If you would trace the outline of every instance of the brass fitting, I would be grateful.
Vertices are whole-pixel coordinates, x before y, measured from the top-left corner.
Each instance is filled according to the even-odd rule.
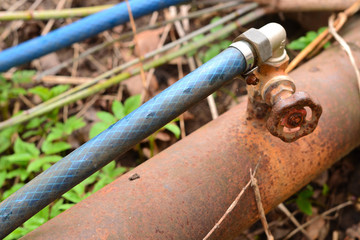
[[[296,89],[295,82],[284,72],[290,61],[285,49],[286,33],[284,29],[281,25],[274,23],[270,23],[259,29],[251,29],[240,35],[231,46],[240,50],[247,61],[247,67],[246,80],[249,99],[248,112],[250,118],[267,119],[266,126],[272,135],[276,136],[286,142],[291,142],[311,133],[316,127],[322,111],[321,105],[311,98],[307,93],[301,92],[296,93]]]

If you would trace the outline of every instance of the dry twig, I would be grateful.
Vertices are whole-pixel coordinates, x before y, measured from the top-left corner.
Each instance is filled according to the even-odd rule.
[[[327,29],[320,34],[304,49],[291,61],[286,70],[286,74],[287,73],[293,70],[302,60],[312,52],[316,52],[320,49],[331,39],[331,35],[329,35],[329,29]],[[346,22],[347,18],[355,14],[360,8],[360,0],[358,0],[352,5],[342,13],[339,13],[338,17],[335,21],[334,24],[335,28],[338,32],[341,28],[344,24]]]
[[[337,33],[335,28],[334,27],[334,15],[332,15],[329,19],[329,31],[344,49],[349,57],[351,63],[355,71],[358,83],[359,92],[360,94],[360,73],[350,47],[344,39]]]
[[[130,22],[134,36],[133,39],[134,43],[137,47],[138,44],[137,33],[135,22],[134,19],[129,2],[126,0],[126,2],[128,10]],[[146,86],[146,79],[145,72],[143,66],[143,61],[144,57],[143,56],[139,56],[140,62],[139,60],[140,71],[140,75],[142,80],[143,86],[145,91],[147,91]]]
[[[274,238],[270,231],[269,226],[267,222],[264,209],[262,204],[260,192],[257,182],[257,180],[255,177],[255,171],[253,174],[251,169],[250,168],[251,185],[254,191],[256,201],[258,210],[263,227],[268,240],[274,240]]]
[[[324,217],[332,213],[340,210],[341,209],[353,204],[353,202],[352,201],[349,201],[345,202],[328,210],[317,216],[305,223],[301,225],[301,229],[302,227],[303,229],[310,225],[314,222],[318,220],[319,218]],[[298,232],[300,231],[300,228],[298,227],[286,236],[284,240],[290,239],[293,236]]]
[[[50,19],[52,20],[49,20],[41,33],[41,35],[45,35],[50,31],[53,26],[55,22],[55,19]],[[56,8],[56,10],[59,10],[63,9],[65,5],[67,0],[60,0],[57,5]]]
[[[311,238],[304,228],[302,227],[301,226],[301,225],[293,215],[286,207],[283,203],[282,203],[278,205],[278,208],[293,222],[296,227],[300,229],[300,231],[304,234],[306,238],[311,239]]]
[[[203,239],[204,240],[208,240],[210,237],[220,226],[225,219],[232,211],[238,203],[245,191],[251,184],[252,182],[251,178],[246,185],[245,185],[232,203],[221,218],[220,219],[208,233]],[[251,175],[251,177],[254,177],[257,171],[258,167],[260,163],[260,159],[255,167],[254,171]],[[250,171],[251,173],[251,168]]]
[[[210,110],[212,117],[212,119],[216,119],[217,118],[219,114],[218,113],[213,95],[209,95],[207,98],[207,100]],[[196,68],[196,63],[199,68],[202,64],[201,61],[196,61],[199,60],[191,56],[192,57],[187,57],[188,64],[190,68],[191,71],[194,71]],[[179,21],[177,21],[173,24],[175,24],[175,27],[180,37],[182,38],[186,36],[186,34],[181,22]],[[176,8],[174,7],[170,7],[170,10],[174,13],[176,14]],[[189,42],[185,41],[184,44],[186,44]]]

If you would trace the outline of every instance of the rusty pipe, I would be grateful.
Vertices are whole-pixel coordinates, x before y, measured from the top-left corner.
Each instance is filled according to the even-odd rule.
[[[285,143],[273,136],[266,130],[264,121],[247,119],[245,101],[218,118],[118,179],[96,193],[27,235],[22,239],[195,239],[202,239],[220,218],[241,190],[249,180],[249,170],[261,159],[257,175],[264,208],[266,213],[285,200],[338,160],[360,144],[360,101],[355,74],[345,52],[338,47],[332,47],[312,60],[300,67],[291,74],[299,90],[304,90],[317,97],[323,106],[323,115],[316,130],[311,134],[292,143]],[[252,190],[248,188],[239,203],[215,232],[211,239],[232,239],[259,219]],[[345,38],[353,47],[354,55],[360,60],[360,33],[355,26],[360,24],[359,19],[347,27]],[[136,173],[140,175],[138,179],[130,181],[129,177]]]

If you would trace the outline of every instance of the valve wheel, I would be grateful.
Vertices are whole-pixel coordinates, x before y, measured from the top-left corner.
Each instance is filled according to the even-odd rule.
[[[322,108],[320,104],[315,100],[310,97],[310,95],[305,92],[298,92],[293,94],[289,97],[281,100],[276,103],[272,108],[270,115],[267,121],[266,126],[270,133],[275,136],[278,137],[285,142],[292,142],[313,132],[317,125],[320,117],[322,113]],[[311,113],[307,111],[306,108],[310,109]]]

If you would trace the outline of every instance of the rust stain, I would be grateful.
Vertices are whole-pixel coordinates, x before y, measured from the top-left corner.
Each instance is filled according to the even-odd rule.
[[[331,48],[296,70],[291,75],[296,80],[297,88],[308,92],[313,96],[317,96],[323,107],[323,113],[315,132],[292,143],[286,143],[271,135],[266,129],[264,120],[249,117],[246,112],[247,103],[242,103],[199,130],[164,151],[81,202],[27,235],[22,239],[100,239],[105,236],[109,239],[202,239],[220,218],[249,180],[249,168],[253,170],[260,157],[261,161],[256,175],[258,182],[265,212],[277,206],[323,171],[360,144],[360,113],[356,106],[360,106],[355,74],[346,56],[339,57],[340,48]],[[211,239],[232,239],[253,224],[258,218],[258,213],[251,189],[247,189],[239,203],[213,235]],[[355,40],[360,38],[360,31],[356,30],[347,35],[346,40]],[[137,172],[141,177],[138,181],[129,181],[129,177]],[[357,59],[360,59],[360,52],[355,52]],[[319,71],[309,72],[315,66]],[[352,24],[352,29],[356,29],[356,24]]]

